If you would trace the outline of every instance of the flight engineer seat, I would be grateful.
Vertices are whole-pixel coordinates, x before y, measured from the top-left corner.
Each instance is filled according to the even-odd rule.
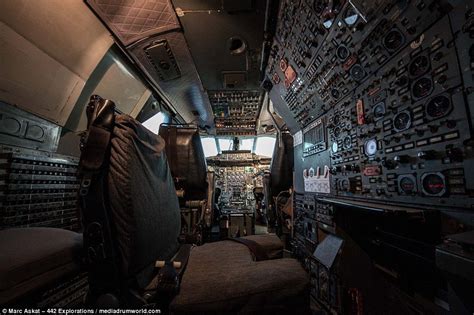
[[[207,243],[201,246],[193,246],[178,243],[180,231],[180,209],[178,199],[165,152],[165,141],[159,136],[151,132],[130,116],[114,114],[114,103],[93,95],[87,109],[88,121],[88,131],[83,141],[80,168],[81,183],[80,200],[84,224],[84,248],[89,276],[89,286],[88,303],[100,307],[137,307],[156,303],[174,314],[207,313],[284,313],[305,311],[308,304],[308,276],[297,260],[288,258],[265,259],[261,257],[277,257],[266,249],[264,236],[256,237],[255,244],[261,239],[260,253],[241,243],[230,240]]]

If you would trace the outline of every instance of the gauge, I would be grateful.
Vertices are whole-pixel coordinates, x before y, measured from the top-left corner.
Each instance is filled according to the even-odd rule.
[[[276,72],[274,73],[272,78],[275,84],[281,83],[280,82],[281,80],[278,74]]]
[[[395,28],[388,32],[383,41],[383,43],[385,47],[388,51],[393,52],[400,48],[403,44],[405,40],[403,34],[397,29]]]
[[[379,102],[381,103],[376,104],[373,109],[374,120],[379,120],[384,117],[386,111],[384,102]]]
[[[376,154],[377,150],[377,144],[376,139],[370,139],[365,142],[364,147],[365,154],[368,156],[372,156]]]
[[[352,140],[350,136],[346,136],[343,141],[343,145],[345,149],[350,149],[352,146]]]
[[[335,115],[333,119],[333,122],[336,127],[338,125],[340,121],[340,117],[339,115]]]
[[[434,119],[442,117],[448,114],[451,110],[451,103],[448,97],[443,95],[438,95],[430,100],[427,104],[426,107],[426,115]]]
[[[334,137],[337,138],[340,136],[341,131],[339,127],[336,127],[334,130]]]
[[[343,61],[347,59],[348,58],[350,53],[347,47],[343,45],[341,45],[337,48],[336,53],[336,55]]]
[[[446,192],[446,184],[444,175],[438,172],[436,173],[427,173],[423,174],[421,181],[422,181],[422,188],[424,193],[429,196],[441,196],[445,194]]]
[[[412,90],[412,94],[415,99],[420,99],[427,96],[431,93],[433,88],[433,84],[431,79],[426,77],[422,77],[413,83]]]
[[[338,151],[338,146],[337,142],[333,142],[332,145],[332,152],[335,153]]]
[[[282,58],[279,63],[280,70],[283,72],[287,69],[288,65],[288,60],[286,58]]]
[[[405,130],[409,128],[411,124],[411,116],[409,112],[407,111],[402,111],[395,116],[393,122],[393,126],[395,130],[397,132]]]
[[[358,81],[362,80],[365,76],[366,75],[365,71],[360,64],[356,64],[350,69],[350,73],[354,80]]]
[[[331,90],[331,94],[334,99],[338,99],[340,97],[340,93],[338,89],[334,88]]]
[[[398,184],[400,193],[406,194],[409,195],[413,194],[417,192],[416,185],[416,180],[414,176],[412,175],[400,175],[398,179]]]
[[[428,57],[424,55],[420,55],[411,61],[408,67],[409,73],[412,77],[417,77],[426,73],[430,68],[430,62]]]
[[[313,3],[313,8],[316,12],[318,14],[322,14],[326,7],[327,7],[328,3],[327,2],[329,1],[319,0],[315,0]]]
[[[357,21],[359,17],[359,16],[354,8],[355,7],[350,6],[346,11],[344,15],[344,22],[349,26],[350,26],[354,25]]]
[[[350,183],[348,179],[343,179],[339,182],[339,186],[340,190],[345,191],[349,191],[350,187]]]

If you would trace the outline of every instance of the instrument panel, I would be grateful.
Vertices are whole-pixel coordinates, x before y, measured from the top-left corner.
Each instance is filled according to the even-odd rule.
[[[286,122],[294,134],[301,133],[301,149],[295,151],[296,190],[322,196],[392,204],[458,210],[474,208],[474,193],[472,125],[473,121],[474,17],[472,5],[462,0],[456,7],[447,1],[428,2],[423,0],[410,2],[374,1],[302,1],[281,2],[278,26],[266,73],[273,86],[270,95],[275,106],[281,113],[291,113]],[[329,189],[321,188],[328,181]]]
[[[224,151],[218,155],[207,159],[208,166],[214,170],[216,174],[216,188],[220,190],[218,203],[223,206],[221,210],[225,213],[245,212],[250,213],[254,213],[256,208],[256,201],[254,193],[254,188],[263,188],[263,177],[264,171],[269,169],[271,159],[259,156],[249,151],[239,150],[241,151]]]

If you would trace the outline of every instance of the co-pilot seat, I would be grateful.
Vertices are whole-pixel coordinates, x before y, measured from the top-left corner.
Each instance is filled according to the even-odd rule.
[[[188,242],[201,243],[203,233],[208,233],[212,223],[213,218],[214,180],[214,173],[207,171],[206,162],[199,134],[197,127],[188,125],[182,125],[162,124],[159,129],[159,135],[164,139],[165,145],[165,150],[172,177],[175,185],[181,210],[181,237]]]
[[[178,243],[180,231],[180,211],[173,181],[169,168],[162,138],[150,132],[134,119],[126,115],[115,115],[112,102],[94,97],[88,108],[89,124],[88,135],[84,142],[81,160],[81,205],[84,218],[84,244],[88,263],[90,288],[88,303],[110,307],[138,306],[159,301],[168,287],[163,270],[154,268],[157,261],[169,261],[165,265],[168,270],[176,252],[180,261],[186,262],[183,249],[187,247]],[[254,313],[298,311],[298,307],[306,306],[308,276],[296,260],[287,258],[256,261],[247,247],[242,244],[231,241],[220,241],[193,247],[190,251],[188,263],[177,270],[181,272],[180,291],[171,296],[169,307],[172,314],[195,313]]]
[[[269,230],[277,224],[277,207],[286,201],[289,195],[289,190],[293,185],[293,167],[294,163],[293,144],[293,138],[290,133],[286,131],[283,131],[278,134],[275,144],[270,168],[270,172],[266,173],[263,180],[264,188],[265,202],[267,206],[267,215]]]
[[[213,221],[211,216],[214,212],[214,198],[213,194],[215,189],[214,179],[213,173],[207,171],[206,161],[201,140],[197,126],[185,125],[162,124],[159,130],[159,134],[163,139],[165,143],[165,150],[173,179],[178,193],[183,216],[186,217],[194,215],[186,210],[186,205],[193,204],[203,204],[202,215],[203,219],[201,223],[204,228],[209,228],[212,221]],[[283,244],[275,234],[267,234],[265,235],[250,235],[242,237],[256,242],[266,249],[268,256],[272,258],[281,257],[283,250]],[[181,224],[190,224],[187,222],[197,222],[194,220],[185,218]]]

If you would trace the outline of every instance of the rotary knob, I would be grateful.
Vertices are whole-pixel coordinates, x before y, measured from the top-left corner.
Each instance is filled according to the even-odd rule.
[[[430,150],[426,151],[422,151],[417,154],[418,156],[418,158],[425,160],[432,160],[437,159],[437,152],[433,150]]]
[[[398,155],[396,156],[395,156],[393,160],[398,163],[405,164],[406,164],[410,162],[410,156],[406,155]]]

